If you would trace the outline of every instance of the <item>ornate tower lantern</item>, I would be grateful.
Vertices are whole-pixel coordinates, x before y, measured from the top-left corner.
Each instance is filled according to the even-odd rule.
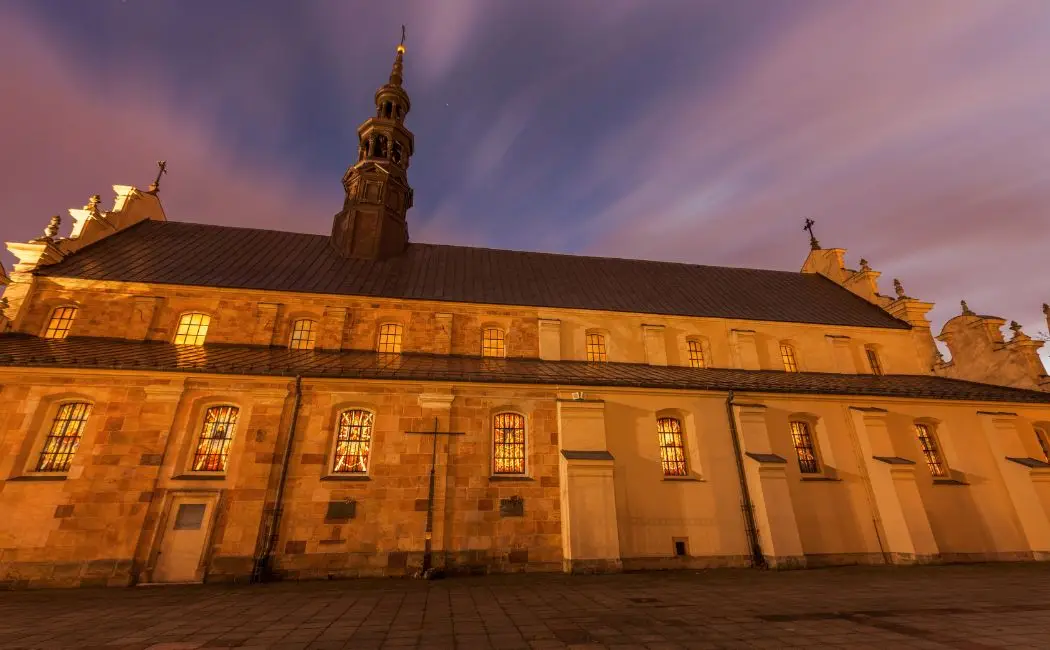
[[[331,243],[343,256],[372,259],[381,259],[397,255],[404,251],[408,243],[406,212],[412,205],[412,190],[407,181],[407,170],[414,147],[413,134],[403,125],[410,108],[410,100],[403,86],[404,27],[402,27],[402,41],[398,46],[389,81],[375,93],[376,114],[358,128],[359,143],[357,160],[342,177],[346,196],[342,211],[335,215]]]

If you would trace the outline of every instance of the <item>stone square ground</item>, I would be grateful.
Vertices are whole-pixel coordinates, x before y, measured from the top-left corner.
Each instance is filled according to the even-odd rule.
[[[0,648],[7,650],[81,648],[116,650],[183,650],[232,647],[257,649],[484,648],[813,648],[1050,648],[1050,564],[1001,564],[907,568],[861,567],[781,572],[734,570],[663,572],[595,576],[533,574],[461,578],[430,582],[397,579],[214,586],[209,585],[0,592]]]

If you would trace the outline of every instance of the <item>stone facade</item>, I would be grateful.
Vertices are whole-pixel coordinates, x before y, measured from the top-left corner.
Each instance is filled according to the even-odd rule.
[[[938,361],[925,302],[909,297],[896,282],[895,297],[883,296],[869,264],[848,270],[843,249],[821,249],[815,239],[802,273],[821,275],[871,304],[832,288],[888,325],[868,326],[632,312],[215,286],[194,282],[133,282],[36,273],[148,221],[166,221],[157,179],[149,191],[118,185],[113,210],[101,210],[98,196],[76,211],[70,237],[60,237],[58,216],[35,241],[7,245],[20,260],[9,275],[1,272],[0,342],[18,347],[31,338],[46,347],[37,355],[0,354],[0,546],[0,584],[12,586],[126,585],[147,582],[295,579],[413,574],[430,563],[449,572],[596,571],[759,565],[786,568],[835,564],[1047,559],[1050,545],[1050,394],[1035,342],[1017,329],[1009,343],[997,331],[1004,321],[967,312],[947,324],[939,337],[954,353],[950,365]],[[377,115],[363,126],[359,159],[345,177],[348,195],[330,243],[347,258],[387,261],[406,246],[405,215],[412,197],[404,174],[413,143],[402,122],[409,100],[400,85],[401,49],[390,82],[377,93]],[[333,351],[367,351],[370,362],[395,368],[406,358],[449,361],[446,371],[401,380],[351,373],[304,376],[266,365],[202,369],[198,361],[220,347],[227,353],[267,349],[311,359]],[[116,338],[165,353],[164,367],[65,363],[59,359],[65,337],[97,345]],[[650,388],[630,382],[648,366],[730,369],[746,389]],[[579,385],[499,373],[510,361],[482,359],[484,331],[500,330],[506,357],[586,369]],[[971,386],[940,399],[923,391],[887,392],[879,384],[933,373],[1026,389],[994,392]],[[787,390],[775,378],[788,372],[885,376],[845,395]],[[504,413],[523,423],[524,473],[497,473],[497,418]],[[369,436],[361,471],[340,471],[336,451],[355,433],[339,424],[347,411],[367,414]],[[587,338],[599,334],[614,383],[588,363]],[[177,336],[187,313],[208,317],[207,332],[191,344]],[[377,352],[381,328],[401,325],[401,349],[394,354]],[[314,349],[289,350],[296,321],[311,321]],[[483,380],[456,373],[453,359],[497,369]],[[396,175],[396,201],[361,184]],[[193,465],[203,452],[222,457],[221,469]],[[43,462],[55,449],[70,451],[68,467]],[[237,416],[217,425],[215,408]],[[326,363],[349,363],[347,354],[328,355]]]

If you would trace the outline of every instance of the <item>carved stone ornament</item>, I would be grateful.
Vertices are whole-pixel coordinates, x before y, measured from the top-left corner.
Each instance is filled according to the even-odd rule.
[[[965,300],[961,300],[962,315],[974,315],[974,313],[968,306]]]
[[[61,222],[61,217],[57,215],[51,217],[49,223],[44,232],[45,237],[53,239],[58,235]]]
[[[893,279],[893,284],[896,295],[899,298],[906,298],[905,292],[904,292],[902,284],[899,279]]]

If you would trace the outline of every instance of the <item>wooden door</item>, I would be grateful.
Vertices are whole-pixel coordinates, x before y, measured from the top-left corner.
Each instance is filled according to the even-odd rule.
[[[210,499],[180,496],[173,500],[163,535],[159,553],[153,573],[153,582],[199,582],[202,578],[199,569],[206,542],[214,504]]]

